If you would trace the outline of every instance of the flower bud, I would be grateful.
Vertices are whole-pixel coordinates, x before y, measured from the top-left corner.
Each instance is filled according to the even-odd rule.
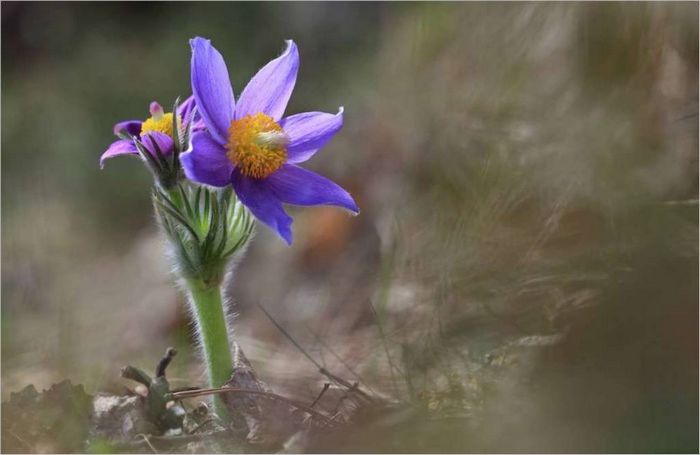
[[[162,227],[167,235],[173,250],[174,263],[180,275],[187,280],[196,280],[210,286],[217,286],[221,284],[233,256],[244,249],[253,232],[254,219],[230,189],[219,190],[202,186],[184,188],[183,184],[178,184],[167,192],[156,189],[153,196],[154,204]]]

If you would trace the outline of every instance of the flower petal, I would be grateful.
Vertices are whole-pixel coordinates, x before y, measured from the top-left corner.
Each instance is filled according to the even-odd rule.
[[[326,178],[313,172],[291,164],[284,164],[282,168],[268,177],[266,182],[278,198],[283,202],[291,204],[304,206],[323,205],[332,205],[345,208],[356,214],[359,213],[359,209],[350,194],[338,185]]]
[[[221,144],[225,144],[228,136],[227,131],[234,117],[235,100],[226,65],[221,55],[211,44],[209,40],[199,37],[189,40],[192,49],[191,72],[191,83],[198,110],[215,140]]]
[[[281,203],[267,184],[266,180],[251,179],[242,175],[238,169],[235,169],[232,176],[231,182],[236,193],[241,201],[253,214],[256,218],[278,233],[285,241],[290,246],[292,242],[292,238],[291,225],[293,220],[284,210]]]
[[[281,118],[287,105],[295,84],[299,65],[299,58],[297,46],[292,40],[286,40],[287,48],[281,56],[271,61],[266,65],[252,78],[243,91],[239,99],[235,114],[236,119],[262,112],[270,116],[276,121]]]
[[[140,134],[141,130],[142,121],[138,120],[130,120],[126,121],[120,122],[114,125],[113,130],[114,134],[117,135],[124,130],[129,136],[137,136]]]
[[[186,100],[179,104],[177,110],[177,114],[185,121],[196,105],[196,103],[193,95],[192,95],[186,99]]]
[[[129,154],[134,154],[138,155],[138,151],[134,145],[133,141],[124,139],[116,141],[110,145],[108,149],[104,152],[100,158],[100,168],[103,169],[105,160],[112,158],[116,156],[124,155]]]
[[[206,129],[206,126],[203,120],[197,115],[195,115],[195,119],[193,121],[192,126],[191,128],[192,132],[200,131]]]
[[[186,127],[191,124],[191,131],[193,132],[206,129],[206,126],[199,112],[196,108],[196,102],[193,94],[178,106],[178,114],[182,120],[182,124]]]
[[[324,146],[342,127],[343,123],[343,108],[341,107],[336,115],[319,112],[310,112],[293,115],[280,120],[280,124],[289,138],[290,141],[287,147],[288,158],[288,162],[294,164],[304,162],[313,156],[317,150]]]
[[[218,187],[223,187],[229,185],[231,181],[231,174],[233,170],[233,165],[227,157],[225,148],[213,139],[211,135],[207,132],[202,131],[193,134],[192,141],[192,150],[181,154],[180,159],[184,169],[186,177],[191,180],[196,182]]]
[[[174,143],[171,136],[157,131],[151,131],[141,137],[141,141],[145,148],[155,157],[157,157],[157,152],[156,145],[164,157],[172,153],[174,148]]]

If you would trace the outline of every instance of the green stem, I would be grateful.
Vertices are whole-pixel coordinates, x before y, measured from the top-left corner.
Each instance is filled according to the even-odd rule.
[[[207,286],[199,281],[187,281],[195,313],[197,326],[201,339],[209,381],[209,386],[214,388],[223,386],[230,378],[233,369],[228,334],[226,317],[224,311],[220,288],[216,286]],[[215,411],[223,420],[228,417],[225,404],[218,395],[213,398]]]

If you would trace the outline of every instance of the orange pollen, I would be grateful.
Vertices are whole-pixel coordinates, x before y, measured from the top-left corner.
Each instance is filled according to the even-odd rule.
[[[281,167],[287,160],[287,147],[288,139],[281,126],[270,117],[262,113],[258,113],[232,121],[228,130],[229,134],[229,140],[226,146],[228,157],[233,164],[238,167],[243,175],[258,179],[266,178]]]

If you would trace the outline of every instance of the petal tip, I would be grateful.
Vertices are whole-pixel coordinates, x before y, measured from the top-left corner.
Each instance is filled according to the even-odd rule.
[[[103,169],[105,164],[106,160],[113,158],[117,156],[133,154],[139,154],[135,146],[132,141],[123,139],[113,142],[109,147],[100,157],[100,169]]]
[[[105,152],[100,156],[99,163],[100,170],[103,170],[105,165],[105,161],[109,158],[108,152],[109,154],[109,150]]]
[[[348,200],[345,204],[344,203],[341,207],[345,208],[351,215],[352,217],[357,216],[361,213],[359,208],[350,194],[349,193],[347,194]]]
[[[209,44],[210,40],[199,36],[195,36],[195,37],[189,40],[190,45],[193,50],[194,50],[195,46],[201,43],[204,44]]]
[[[291,231],[288,233],[280,233],[281,236],[284,241],[285,242],[287,247],[291,247],[293,242],[292,234]]]
[[[284,241],[288,247],[291,247],[293,240],[293,235],[291,227],[293,223],[293,219],[283,210],[284,217],[278,219],[275,228],[275,230]]]
[[[300,65],[299,64],[299,55],[298,48],[295,42],[291,39],[285,40],[286,47],[284,51],[280,57],[287,57],[291,55],[296,66]]]
[[[198,112],[214,138],[222,145],[227,142],[227,130],[234,116],[235,108],[235,101],[227,67],[223,58],[219,51],[211,45],[210,40],[195,36],[190,42],[192,49],[190,72],[192,90]]]
[[[329,202],[329,205],[334,205],[342,208],[346,210],[353,216],[359,215],[360,211],[359,207],[350,193],[338,186],[340,193],[335,201]]]

